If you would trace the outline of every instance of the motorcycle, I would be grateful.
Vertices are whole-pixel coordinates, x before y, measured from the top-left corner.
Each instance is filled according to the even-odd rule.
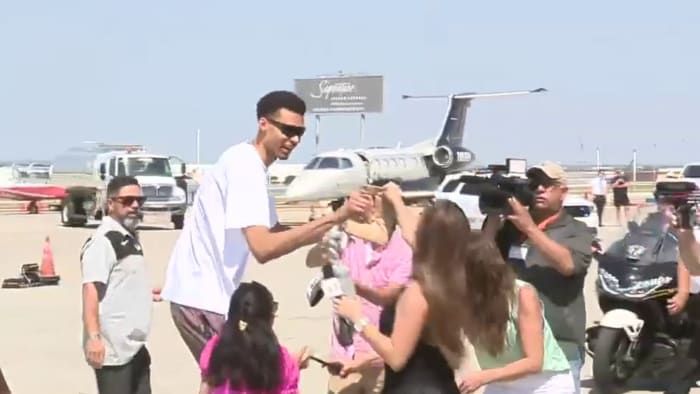
[[[596,283],[599,305],[604,315],[598,323],[586,330],[586,350],[593,359],[593,378],[597,387],[605,393],[614,392],[625,386],[634,375],[656,378],[672,373],[686,353],[693,331],[690,321],[682,314],[673,316],[668,313],[667,302],[677,292],[677,257],[678,239],[671,233],[666,231],[662,213],[652,213],[640,224],[630,221],[626,235],[612,244],[604,252],[594,247],[594,256],[598,263],[598,277]]]

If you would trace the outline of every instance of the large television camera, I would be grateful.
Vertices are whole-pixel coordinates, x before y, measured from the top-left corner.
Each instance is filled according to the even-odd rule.
[[[657,182],[654,193],[654,197],[658,203],[672,205],[676,211],[679,219],[679,227],[686,229],[691,229],[697,225],[697,209],[700,202],[700,191],[698,187],[694,182],[678,180],[679,181],[663,181]]]
[[[479,195],[479,209],[484,214],[499,214],[510,215],[512,211],[508,202],[509,198],[513,197],[524,206],[529,206],[533,203],[535,196],[534,192],[529,188],[529,180],[525,177],[526,165],[525,160],[515,159],[506,159],[506,165],[490,165],[491,176],[467,175],[460,178],[465,183],[460,193]]]

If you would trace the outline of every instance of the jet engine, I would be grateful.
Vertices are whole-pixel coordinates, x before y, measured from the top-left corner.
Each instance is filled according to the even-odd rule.
[[[445,170],[450,169],[455,169],[463,167],[474,161],[475,156],[471,151],[465,148],[445,145],[441,145],[436,148],[432,156],[433,163],[438,167]]]

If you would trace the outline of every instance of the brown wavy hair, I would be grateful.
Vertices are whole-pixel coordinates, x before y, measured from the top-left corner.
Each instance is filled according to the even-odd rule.
[[[473,344],[478,343],[486,347],[491,354],[501,353],[505,344],[506,325],[510,315],[510,302],[513,297],[515,275],[503,260],[494,243],[471,231],[468,219],[457,205],[447,200],[437,200],[434,205],[424,210],[417,229],[414,254],[413,277],[419,284],[429,305],[427,331],[430,340],[440,347],[448,358],[462,358],[465,352],[462,334],[466,335]]]
[[[483,347],[494,357],[505,349],[507,323],[511,316],[511,307],[515,301],[516,294],[515,287],[516,276],[513,270],[504,260],[494,241],[479,235],[473,237],[465,246],[467,256],[466,273],[466,285],[467,295],[465,301],[467,318],[465,324],[465,332],[472,344],[477,344]]]

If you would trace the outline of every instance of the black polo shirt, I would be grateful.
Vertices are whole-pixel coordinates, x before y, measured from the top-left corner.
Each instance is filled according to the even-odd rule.
[[[523,235],[513,224],[507,221],[497,235],[496,242],[504,258],[511,264],[519,278],[531,284],[536,288],[543,303],[545,315],[555,337],[569,360],[581,357],[578,350],[584,344],[585,336],[586,312],[583,291],[585,277],[592,258],[591,246],[594,236],[585,224],[575,219],[563,210],[559,216],[543,230],[549,238],[569,249],[573,258],[575,273],[571,276],[566,276],[560,273],[553,267],[545,256],[527,240],[523,241]]]

